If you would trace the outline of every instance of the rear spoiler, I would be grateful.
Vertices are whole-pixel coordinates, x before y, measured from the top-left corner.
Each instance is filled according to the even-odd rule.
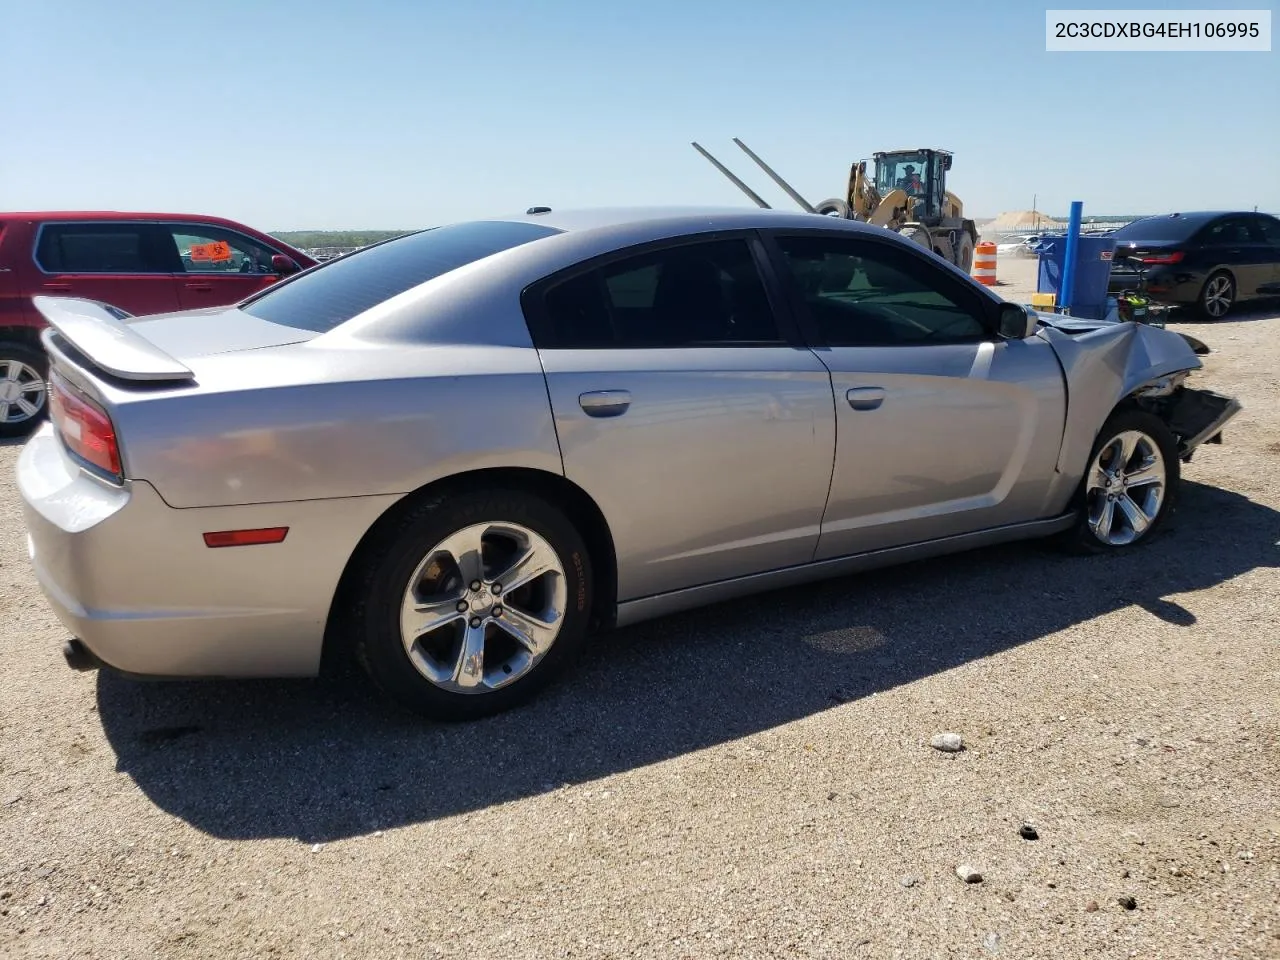
[[[121,319],[121,311],[96,301],[81,298],[34,296],[31,301],[55,334],[105,373],[122,380],[156,382],[192,380],[195,376],[192,370],[148,340]],[[46,345],[56,349],[56,342],[49,344],[49,335],[46,331]]]

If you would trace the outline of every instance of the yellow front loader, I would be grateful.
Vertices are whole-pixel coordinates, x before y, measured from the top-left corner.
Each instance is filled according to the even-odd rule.
[[[869,176],[867,160],[856,161],[851,167],[845,198],[829,199],[816,206],[811,205],[742,142],[734,137],[734,142],[806,211],[817,214],[859,220],[893,230],[918,243],[967,272],[971,271],[978,236],[975,222],[964,217],[961,200],[945,188],[946,172],[951,168],[953,155],[949,151],[927,148],[876,152],[873,156],[874,166]],[[761,197],[695,142],[693,146],[762,208],[770,207]]]

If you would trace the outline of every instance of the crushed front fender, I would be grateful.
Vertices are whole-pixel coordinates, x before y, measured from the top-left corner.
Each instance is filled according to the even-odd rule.
[[[1084,471],[1099,430],[1118,405],[1129,398],[1163,418],[1177,438],[1180,456],[1186,460],[1198,445],[1220,435],[1223,425],[1242,408],[1237,400],[1210,391],[1190,388],[1182,384],[1188,375],[1204,367],[1191,343],[1175,331],[1134,323],[1106,323],[1081,331],[1057,324],[1049,317],[1037,333],[1053,346],[1062,366],[1067,396],[1067,411],[1058,463],[1061,484],[1056,493],[1063,502],[1070,497]]]

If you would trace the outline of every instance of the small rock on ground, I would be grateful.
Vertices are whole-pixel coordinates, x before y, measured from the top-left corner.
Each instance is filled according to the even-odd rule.
[[[950,732],[946,732],[934,736],[931,740],[931,746],[940,751],[953,753],[963,750],[963,738],[958,734]]]

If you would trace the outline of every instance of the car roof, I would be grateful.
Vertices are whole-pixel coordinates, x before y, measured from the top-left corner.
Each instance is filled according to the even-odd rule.
[[[1229,215],[1252,215],[1254,211],[1238,210],[1214,210],[1210,211],[1189,211],[1150,215],[1138,219],[1132,222],[1137,223],[1158,220],[1169,220],[1173,219],[1186,220],[1190,222],[1202,222]]]
[[[614,207],[552,209],[530,208],[547,211],[510,216],[485,217],[477,219],[535,223],[564,232],[602,231],[631,228],[642,230],[656,228],[669,234],[694,233],[712,229],[746,229],[762,227],[814,226],[814,213],[743,206],[618,206]],[[845,226],[872,229],[865,224],[833,217],[824,217],[822,226]]]
[[[245,224],[223,217],[205,214],[161,212],[96,210],[92,211],[70,210],[56,210],[52,211],[0,211],[0,219],[17,220],[60,221],[134,220],[141,221],[197,221],[234,226],[245,229]]]

